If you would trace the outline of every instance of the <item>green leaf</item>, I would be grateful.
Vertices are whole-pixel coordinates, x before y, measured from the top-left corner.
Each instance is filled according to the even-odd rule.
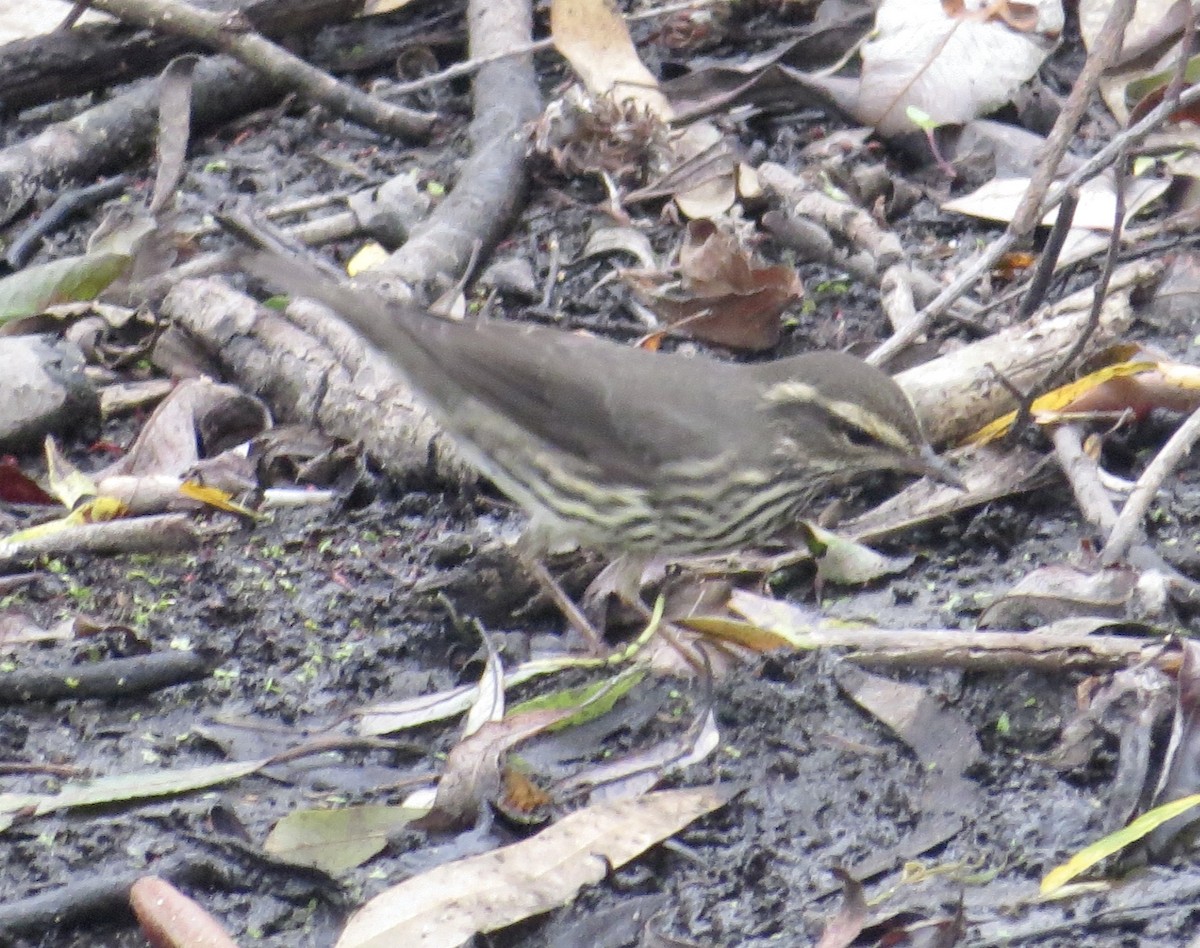
[[[335,874],[362,864],[386,847],[389,833],[426,814],[427,810],[407,807],[380,805],[364,805],[333,809],[312,809],[293,812],[276,823],[264,844],[266,851],[294,862]]]
[[[583,724],[600,717],[612,709],[618,700],[630,691],[645,678],[649,670],[645,665],[635,665],[606,680],[575,687],[562,689],[535,697],[512,708],[506,718],[532,711],[578,708],[576,713],[551,726],[548,730],[555,731]]]
[[[930,115],[916,106],[911,105],[906,108],[906,115],[915,126],[925,132],[931,132],[936,129],[939,125]]]
[[[129,268],[132,258],[127,255],[103,252],[65,258],[45,264],[26,268],[0,280],[0,326],[17,319],[40,314],[55,304],[93,300]]]

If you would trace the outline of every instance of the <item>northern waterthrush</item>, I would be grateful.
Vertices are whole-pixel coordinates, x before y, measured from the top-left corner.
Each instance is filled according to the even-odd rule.
[[[828,488],[871,472],[895,470],[956,482],[953,474],[928,446],[909,400],[889,375],[847,354],[821,351],[750,366],[653,352],[548,328],[493,321],[459,323],[441,319],[414,305],[396,304],[316,275],[314,268],[270,251],[257,251],[242,262],[246,270],[290,293],[315,299],[336,311],[394,364],[473,463],[532,517],[528,539],[534,549],[549,550],[574,545],[617,555],[684,557],[723,553],[764,544],[788,528]]]

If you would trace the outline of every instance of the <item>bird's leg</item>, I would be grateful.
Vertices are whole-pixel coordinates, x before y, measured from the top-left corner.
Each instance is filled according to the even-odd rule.
[[[607,606],[607,600],[611,595],[632,608],[644,617],[647,613],[647,607],[641,595],[648,573],[652,578],[649,582],[656,582],[664,577],[668,560],[625,554],[611,561],[590,583],[583,595],[583,609],[598,625],[602,625]]]
[[[666,642],[696,674],[705,674],[707,658],[697,659],[697,649],[687,647],[681,639],[685,631],[650,607],[642,597],[642,587],[659,583],[665,579],[668,568],[673,561],[663,557],[649,557],[626,554],[610,562],[592,582],[584,593],[583,604],[585,613],[594,620],[606,611],[608,597],[614,596],[625,606],[633,610],[649,628],[653,627],[656,635]],[[661,600],[666,590],[658,595]]]
[[[609,597],[613,596],[630,609],[658,636],[698,675],[711,674],[707,656],[702,648],[685,644],[686,630],[663,618],[661,612],[650,607],[642,597],[641,590],[648,575],[653,583],[661,579],[671,561],[664,559],[649,559],[626,554],[610,562],[592,582],[584,593],[582,609],[562,588],[533,547],[522,538],[515,546],[516,554],[524,566],[571,626],[588,644],[592,652],[598,656],[607,657],[615,655],[603,639],[604,615]]]
[[[543,592],[555,605],[571,627],[582,637],[594,654],[601,656],[606,654],[609,650],[604,642],[602,634],[582,610],[572,599],[550,573],[542,560],[518,543],[516,547],[516,554],[524,566],[541,588]]]

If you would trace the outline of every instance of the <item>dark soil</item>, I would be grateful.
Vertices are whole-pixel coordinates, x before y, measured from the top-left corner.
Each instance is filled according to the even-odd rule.
[[[732,802],[583,892],[568,906],[478,942],[495,946],[801,945],[814,943],[841,903],[837,866],[891,898],[871,911],[893,919],[948,919],[962,906],[967,945],[1193,945],[1200,876],[1189,860],[1143,870],[1119,889],[1043,905],[1033,901],[1041,875],[1099,836],[1117,764],[1116,739],[1101,742],[1086,763],[1063,772],[1049,761],[1063,724],[1075,714],[1083,674],[897,669],[886,676],[919,686],[974,729],[985,753],[961,780],[948,783],[845,694],[835,653],[766,655],[715,684],[663,679],[644,684],[586,736],[543,738],[520,750],[536,776],[556,776],[569,743],[593,760],[677,736],[711,702],[722,744],[706,761],[665,777],[665,787],[726,782],[741,790]],[[130,697],[12,704],[0,710],[0,762],[61,765],[89,777],[266,757],[325,734],[350,735],[349,715],[370,703],[432,692],[479,677],[480,642],[468,619],[479,618],[513,661],[558,640],[559,619],[530,596],[514,565],[493,548],[512,515],[488,493],[409,491],[377,483],[351,500],[242,525],[229,520],[193,554],[58,559],[3,603],[45,625],[80,612],[129,628],[64,643],[7,650],[5,663],[18,669],[58,668],[132,654],[191,647],[209,658],[214,671],[200,680]],[[205,792],[149,803],[76,810],[20,821],[6,832],[7,855],[0,870],[0,942],[23,946],[139,946],[146,943],[123,906],[123,885],[148,872],[169,876],[217,917],[241,945],[331,946],[350,911],[383,888],[433,865],[521,837],[525,831],[499,818],[459,837],[400,833],[382,855],[334,879],[266,855],[260,846],[276,820],[297,808],[403,800],[415,778],[436,776],[460,731],[455,723],[406,733],[396,740],[305,757]],[[883,628],[971,628],[985,606],[1034,567],[1069,560],[1095,540],[1064,485],[924,527],[889,544],[888,552],[918,554],[910,570],[864,589],[824,589],[819,604],[829,616],[869,620]],[[206,213],[214,196],[237,191],[281,201],[382,179],[415,162],[430,180],[452,181],[457,132],[433,148],[409,151],[316,112],[265,115],[196,140],[182,198],[185,214]],[[551,236],[568,262],[581,252],[602,188],[542,172],[504,250],[526,256],[544,278]],[[886,335],[868,291],[835,287],[798,317],[781,351],[877,342]],[[641,333],[616,282],[588,294],[606,268],[570,264],[554,300],[557,320],[627,339]],[[1181,569],[1194,568],[1200,482],[1187,468],[1172,481],[1154,530]],[[928,195],[898,228],[908,247],[955,239],[968,248],[993,233],[940,215]],[[755,153],[784,161],[826,126],[773,119],[740,131]],[[1157,315],[1137,332],[1186,358],[1196,344],[1190,317]],[[1165,423],[1143,427],[1111,460],[1134,471],[1172,428]],[[71,452],[85,466],[107,460],[88,451],[94,435],[125,445],[137,431],[115,424],[111,430],[81,434]],[[63,777],[41,772],[4,777],[7,792],[53,792]],[[35,896],[59,900],[45,915],[9,925],[6,914]],[[811,577],[802,570],[787,577],[786,597],[816,603]],[[75,247],[94,219],[46,250],[39,261]],[[467,108],[458,89],[438,96],[438,108]],[[653,236],[660,250],[672,246],[678,231],[665,224]],[[810,288],[832,276],[818,268],[801,269]],[[512,296],[499,309],[519,318],[527,302]],[[11,136],[35,131],[44,116],[33,114]],[[642,940],[646,918],[664,941]]]

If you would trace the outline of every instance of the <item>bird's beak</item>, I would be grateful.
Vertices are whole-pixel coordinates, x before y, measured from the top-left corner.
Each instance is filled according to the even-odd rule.
[[[951,464],[937,454],[927,443],[914,461],[913,469],[915,473],[923,474],[931,479],[965,491],[967,487]]]

